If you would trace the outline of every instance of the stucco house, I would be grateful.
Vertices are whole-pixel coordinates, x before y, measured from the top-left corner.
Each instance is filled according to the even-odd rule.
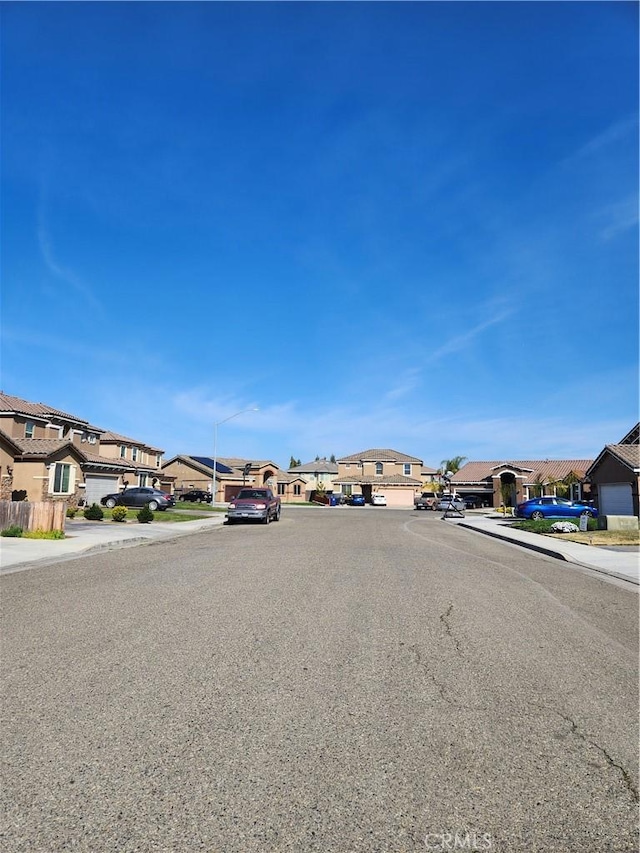
[[[243,485],[252,485],[267,486],[280,495],[285,501],[300,502],[305,500],[305,485],[304,481],[283,471],[270,460],[252,460],[236,457],[224,457],[215,459],[215,502],[228,502]],[[162,476],[170,477],[175,484],[176,496],[191,489],[200,489],[212,492],[214,461],[212,457],[181,454],[162,464]]]
[[[640,422],[616,444],[606,445],[588,469],[586,473],[597,495],[598,507],[601,515],[619,515],[640,516],[639,498],[640,476]]]
[[[339,487],[344,494],[362,493],[369,502],[374,492],[381,492],[386,496],[388,506],[403,507],[413,507],[415,494],[422,486],[422,473],[423,461],[395,450],[374,448],[337,459],[338,473],[333,482],[335,487]]]
[[[315,493],[319,490],[329,494],[333,493],[335,489],[334,484],[334,480],[338,473],[338,464],[329,461],[325,458],[322,458],[296,466],[289,468],[288,473],[296,476],[305,481],[306,496],[306,500],[312,500]]]
[[[547,460],[472,461],[465,464],[451,477],[451,488],[462,496],[473,495],[478,496],[485,505],[498,508],[503,502],[508,506],[515,506],[521,502],[540,495],[555,495],[561,481],[569,482],[569,496],[573,499],[590,498],[590,488],[586,480],[586,473],[593,460]]]
[[[0,471],[1,499],[8,500],[25,493],[28,501],[65,500],[71,505],[98,502],[105,493],[120,491],[127,482],[130,486],[146,484],[157,472],[157,459],[147,462],[116,458],[110,455],[109,445],[103,453],[101,438],[106,431],[77,416],[47,405],[0,393]],[[156,451],[161,460],[162,451]],[[147,446],[137,441],[138,446]]]

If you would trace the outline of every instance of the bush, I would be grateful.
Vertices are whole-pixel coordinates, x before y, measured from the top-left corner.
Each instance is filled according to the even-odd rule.
[[[137,513],[137,519],[139,523],[147,523],[152,522],[154,518],[154,514],[149,508],[148,504],[144,504],[146,505]]]
[[[15,502],[21,502],[27,500],[27,490],[13,490],[12,493],[11,500]]]
[[[0,531],[0,535],[4,537],[19,538],[23,536],[23,530],[20,526],[16,525],[11,526]]]
[[[127,515],[128,511],[126,507],[122,506],[117,506],[112,509],[111,515],[114,522],[123,522]]]
[[[102,520],[104,516],[104,513],[102,509],[98,504],[95,503],[88,507],[84,511],[84,518],[88,520]]]
[[[50,531],[38,530],[29,531],[23,533],[23,538],[43,540],[60,540],[65,539],[64,531],[55,529]]]
[[[71,506],[67,508],[66,513],[66,517],[72,519],[74,518],[78,511],[78,507],[72,506]]]

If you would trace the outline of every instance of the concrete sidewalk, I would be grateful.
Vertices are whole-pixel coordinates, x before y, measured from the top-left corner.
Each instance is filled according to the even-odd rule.
[[[511,521],[498,516],[466,514],[464,518],[451,516],[447,520],[466,528],[496,538],[572,563],[626,580],[640,585],[640,551],[636,548],[628,550],[620,550],[598,546],[591,546],[514,529]]]
[[[156,541],[176,538],[220,526],[224,523],[226,516],[224,512],[217,512],[208,518],[182,522],[164,522],[155,520],[147,525],[136,522],[118,523],[110,521],[93,522],[82,519],[67,519],[65,529],[66,538],[62,540],[38,540],[0,537],[0,574],[6,574],[34,564],[50,564],[102,551],[133,546]]]

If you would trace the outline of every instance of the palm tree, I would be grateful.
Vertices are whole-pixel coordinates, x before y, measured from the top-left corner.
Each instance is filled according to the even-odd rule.
[[[440,464],[442,473],[445,474],[449,471],[453,473],[457,473],[467,458],[466,456],[456,456],[451,459],[446,460],[442,460]]]

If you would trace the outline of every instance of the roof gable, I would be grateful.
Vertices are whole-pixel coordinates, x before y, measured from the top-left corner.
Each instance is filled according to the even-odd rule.
[[[344,462],[348,463],[353,462],[367,462],[371,461],[376,462],[380,461],[385,462],[414,463],[423,464],[423,460],[402,453],[391,449],[370,449],[347,456],[339,458],[338,463]]]

